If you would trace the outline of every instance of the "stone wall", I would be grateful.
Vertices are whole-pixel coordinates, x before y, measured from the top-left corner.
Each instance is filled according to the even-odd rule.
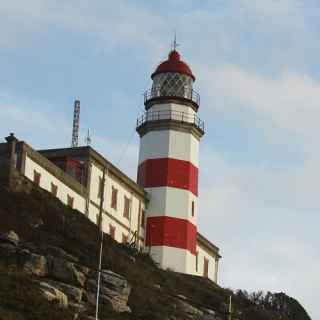
[[[6,144],[0,144],[0,185],[7,187],[9,182],[10,164],[10,153],[8,147],[9,146],[5,143]]]
[[[30,193],[33,188],[34,190],[35,186],[34,183],[28,179],[17,170],[15,169],[13,169],[11,174],[10,189],[11,191],[18,192],[23,192]],[[43,190],[41,188],[37,188],[41,193]]]

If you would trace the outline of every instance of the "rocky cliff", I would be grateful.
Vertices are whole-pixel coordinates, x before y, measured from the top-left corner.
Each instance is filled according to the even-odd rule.
[[[99,250],[99,233],[96,226],[80,213],[67,207],[44,191],[33,190],[29,193],[14,193],[0,188],[0,320],[49,320],[94,319],[97,285],[97,269]],[[181,319],[214,320],[228,319],[227,304],[230,295],[233,295],[234,307],[231,319],[292,320],[311,320],[299,302],[282,293],[272,294],[249,294],[244,291],[233,292],[218,286],[206,279],[160,270],[147,255],[137,252],[124,245],[118,244],[106,235],[104,239],[104,247],[101,277],[100,311],[99,316],[100,320],[106,319],[177,320]]]

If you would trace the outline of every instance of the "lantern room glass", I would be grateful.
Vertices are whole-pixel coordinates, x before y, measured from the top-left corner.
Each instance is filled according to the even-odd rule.
[[[184,74],[178,73],[173,73],[161,73],[154,76],[153,80],[152,91],[152,95],[158,97],[181,97],[189,99],[192,99],[192,93],[193,79],[189,76]]]

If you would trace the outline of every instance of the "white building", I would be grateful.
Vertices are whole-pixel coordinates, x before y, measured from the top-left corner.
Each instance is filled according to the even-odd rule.
[[[203,124],[196,115],[199,107],[199,95],[194,92],[192,86],[195,79],[189,67],[181,61],[178,52],[174,50],[170,54],[168,60],[162,63],[152,75],[153,83],[152,89],[146,92],[145,99],[146,112],[137,122],[137,131],[141,137],[138,173],[138,183],[132,180],[91,147],[79,147],[36,151],[27,144],[11,135],[6,138],[7,142],[0,144],[0,179],[9,163],[11,170],[18,172],[40,187],[50,192],[64,203],[83,213],[92,221],[100,225],[103,231],[119,242],[134,242],[136,248],[149,252],[155,261],[163,268],[169,268],[174,271],[204,276],[217,283],[218,272],[219,249],[197,231],[197,220],[202,218],[198,211],[198,151],[200,139],[204,132]]]

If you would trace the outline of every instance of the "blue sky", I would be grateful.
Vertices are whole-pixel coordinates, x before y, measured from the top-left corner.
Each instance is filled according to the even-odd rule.
[[[150,75],[159,62],[165,59],[176,30],[182,59],[188,62],[197,78],[196,89],[202,95],[199,116],[206,122],[206,134],[202,141],[200,155],[200,204],[199,227],[201,232],[220,247],[223,258],[221,262],[220,281],[223,286],[253,290],[260,289],[285,292],[297,298],[307,309],[314,319],[320,318],[317,308],[320,264],[318,225],[320,221],[319,186],[320,175],[319,164],[320,71],[319,64],[320,48],[318,37],[320,10],[317,1],[281,0],[224,0],[206,1],[176,0],[156,2],[144,1],[89,1],[13,0],[0,2],[0,133],[3,137],[12,131],[36,148],[62,147],[70,145],[73,102],[75,98],[81,99],[81,142],[90,127],[94,147],[132,177],[136,174],[139,140],[135,130],[135,119],[143,110],[143,93],[151,84]]]

